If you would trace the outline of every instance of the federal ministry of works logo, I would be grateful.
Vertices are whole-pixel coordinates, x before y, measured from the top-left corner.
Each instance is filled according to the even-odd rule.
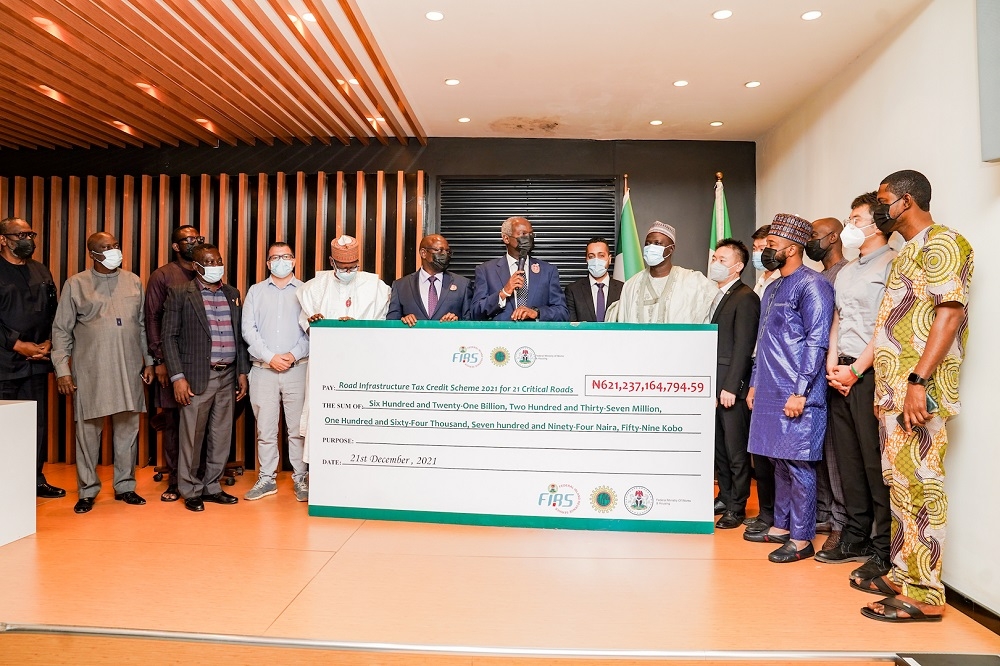
[[[526,346],[522,346],[516,350],[514,357],[515,363],[517,366],[526,368],[532,366],[535,362],[537,357],[536,354],[532,348]]]
[[[578,491],[572,486],[568,484],[550,484],[545,492],[539,493],[537,500],[538,506],[546,506],[560,513],[567,514],[574,512],[579,507],[580,499]]]
[[[599,513],[608,513],[612,511],[617,504],[617,496],[614,490],[607,486],[599,486],[592,491],[591,496],[591,504],[593,509]]]
[[[479,366],[483,360],[483,354],[479,348],[472,346],[461,346],[459,350],[452,355],[452,362],[461,364],[471,368]]]
[[[625,494],[623,498],[623,503],[626,509],[631,513],[635,515],[643,515],[647,513],[652,509],[653,503],[653,496],[651,492],[648,488],[641,486],[636,486],[629,489]]]
[[[491,360],[493,364],[499,367],[505,366],[510,361],[510,352],[504,347],[495,347],[491,353]]]

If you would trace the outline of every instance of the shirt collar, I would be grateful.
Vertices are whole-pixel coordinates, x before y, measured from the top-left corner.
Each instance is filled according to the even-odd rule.
[[[598,284],[604,284],[606,287],[610,285],[609,273],[606,272],[603,281],[596,280],[593,276],[588,273],[588,278],[592,289]]]
[[[216,293],[221,290],[222,286],[221,282],[214,284],[219,285],[214,289],[201,279],[200,273],[194,278],[201,291],[209,291],[213,293]]]
[[[302,281],[294,277],[286,286],[298,287],[302,285]],[[279,287],[273,280],[273,276],[269,275],[265,282],[279,289],[283,289],[283,287]]]
[[[422,267],[418,269],[420,283],[429,283],[429,278],[431,275]],[[443,284],[443,273],[434,274],[438,283]]]
[[[740,276],[738,275],[727,283],[720,287],[719,286],[719,291],[724,294],[737,282],[740,281]]]
[[[859,255],[858,259],[860,264],[865,264],[884,253],[890,250],[891,248],[887,243],[877,249],[864,255]]]

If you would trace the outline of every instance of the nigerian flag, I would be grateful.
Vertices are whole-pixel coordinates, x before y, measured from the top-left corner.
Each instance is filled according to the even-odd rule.
[[[644,270],[644,264],[642,256],[642,248],[639,239],[630,198],[629,190],[626,185],[623,201],[618,233],[618,248],[619,252],[616,258],[615,278],[625,280]]]
[[[709,263],[711,263],[711,258],[714,253],[717,242],[723,239],[732,237],[732,233],[729,215],[725,197],[721,174],[717,174],[717,181],[715,185],[715,199],[710,236],[709,253]]]

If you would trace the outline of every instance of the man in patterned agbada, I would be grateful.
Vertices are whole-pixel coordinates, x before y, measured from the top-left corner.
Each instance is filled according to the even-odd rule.
[[[897,231],[906,241],[890,268],[875,327],[875,408],[879,421],[884,482],[890,487],[891,531],[891,570],[886,576],[852,579],[852,587],[886,597],[861,609],[865,617],[890,622],[940,621],[946,601],[941,576],[947,510],[943,462],[947,446],[946,422],[960,411],[958,380],[968,334],[968,297],[974,267],[972,246],[956,231],[934,222],[930,214],[931,186],[925,175],[908,170],[891,174],[882,181],[878,191],[879,204],[873,212],[875,222],[883,232]]]

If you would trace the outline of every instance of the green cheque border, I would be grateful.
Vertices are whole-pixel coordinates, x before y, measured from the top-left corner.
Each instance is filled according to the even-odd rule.
[[[660,332],[671,331],[716,331],[718,327],[714,324],[644,324],[577,322],[530,322],[462,321],[446,322],[418,320],[413,328],[446,329],[485,329],[544,330],[599,330],[656,331]],[[317,328],[392,328],[405,329],[409,328],[399,320],[324,320],[313,321],[309,326]]]
[[[599,531],[712,534],[714,530],[714,521],[672,521],[582,518],[546,516],[526,516],[424,511],[317,505],[309,504],[309,516],[374,520],[383,520],[502,527],[588,530]]]

